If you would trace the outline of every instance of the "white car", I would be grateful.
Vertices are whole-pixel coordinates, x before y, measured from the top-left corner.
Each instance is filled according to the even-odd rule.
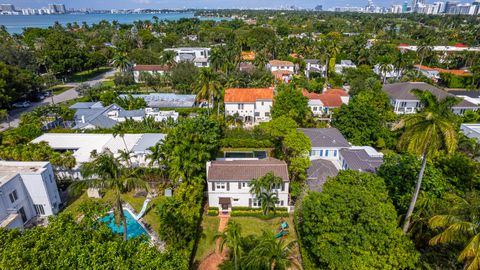
[[[23,101],[25,102],[19,102],[12,104],[13,107],[20,108],[26,108],[31,106],[31,103],[27,101]]]

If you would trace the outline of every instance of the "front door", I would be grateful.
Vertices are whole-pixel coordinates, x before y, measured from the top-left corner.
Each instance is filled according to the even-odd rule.
[[[227,211],[229,208],[229,204],[222,204],[221,207],[222,205],[222,210],[223,210]]]
[[[25,211],[23,207],[22,207],[18,210],[21,216],[23,223],[26,223],[27,221],[27,219]]]

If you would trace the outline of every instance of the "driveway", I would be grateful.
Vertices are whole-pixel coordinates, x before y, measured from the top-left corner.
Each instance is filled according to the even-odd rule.
[[[115,70],[109,71],[82,83],[68,83],[64,85],[72,88],[57,95],[51,96],[53,97],[48,97],[44,100],[39,102],[32,102],[32,106],[27,108],[19,108],[9,111],[9,117],[8,121],[1,122],[0,127],[0,131],[4,131],[11,127],[18,127],[20,120],[20,114],[32,111],[36,107],[59,103],[78,98],[78,93],[75,89],[82,84],[87,84],[90,86],[94,86],[106,80],[107,77],[111,77],[115,74]]]

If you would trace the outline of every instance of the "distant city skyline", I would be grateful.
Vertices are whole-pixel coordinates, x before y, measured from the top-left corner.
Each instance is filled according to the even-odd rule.
[[[53,3],[64,4],[69,8],[73,8],[78,9],[82,8],[103,9],[107,10],[114,9],[124,9],[147,8],[159,9],[164,8],[271,8],[288,7],[293,5],[297,7],[308,8],[313,8],[318,5],[322,5],[324,9],[342,6],[362,7],[368,4],[368,0],[338,0],[334,1],[326,0],[248,0],[241,1],[229,0],[208,0],[204,1],[182,0],[171,1],[165,0],[104,0],[100,1],[84,0],[74,0],[54,2],[50,0],[26,0],[4,1],[0,0],[0,4],[13,4],[17,8],[41,8]],[[389,7],[394,4],[402,4],[403,0],[373,0],[374,5],[384,7]],[[473,2],[469,0],[461,0],[458,2]],[[435,2],[433,0],[425,2]]]

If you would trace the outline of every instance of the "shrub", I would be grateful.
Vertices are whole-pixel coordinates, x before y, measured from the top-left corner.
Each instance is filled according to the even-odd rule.
[[[208,216],[218,216],[219,214],[219,208],[217,207],[209,207],[207,212]]]
[[[271,211],[269,215],[264,215],[261,208],[241,207],[232,207],[232,209],[231,216],[235,216],[242,217],[240,216],[250,217],[254,217],[262,219],[271,219],[277,217],[287,217],[289,216],[288,209],[285,207],[276,208],[275,213]]]
[[[270,148],[274,146],[274,144],[269,140],[261,140],[250,138],[225,138],[221,140],[221,147],[234,148]]]

